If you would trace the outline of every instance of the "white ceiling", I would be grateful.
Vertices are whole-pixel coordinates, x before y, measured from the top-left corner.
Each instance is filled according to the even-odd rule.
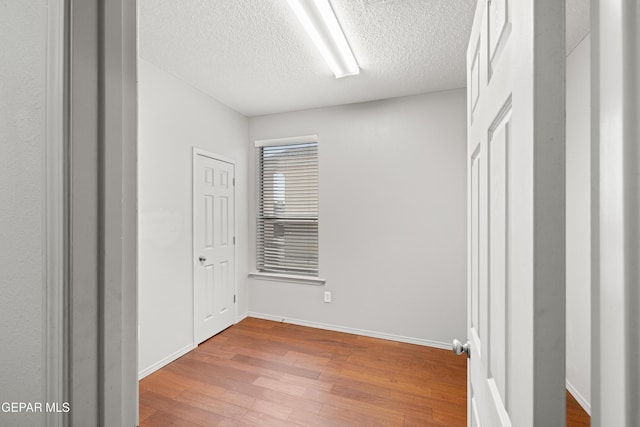
[[[139,49],[141,57],[176,76],[244,115],[250,116],[388,98],[465,87],[465,52],[476,0],[330,0],[361,68],[361,73],[357,76],[335,79],[285,0],[140,0],[139,35]],[[588,0],[567,0],[567,48],[569,52],[587,34],[589,25]]]

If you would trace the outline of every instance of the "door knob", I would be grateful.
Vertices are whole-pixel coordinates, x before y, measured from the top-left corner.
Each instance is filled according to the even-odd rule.
[[[452,351],[457,355],[459,355],[465,352],[468,358],[470,357],[470,343],[467,341],[466,343],[462,344],[462,342],[456,339],[454,339],[452,343]]]
[[[202,256],[200,256],[199,259],[200,262],[204,262],[206,261],[206,257]]]

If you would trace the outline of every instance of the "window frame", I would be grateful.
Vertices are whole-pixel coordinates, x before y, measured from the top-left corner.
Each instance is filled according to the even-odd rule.
[[[315,285],[322,285],[327,281],[320,276],[320,220],[319,203],[320,199],[319,192],[319,154],[320,142],[317,135],[305,135],[292,137],[269,139],[263,139],[255,140],[255,156],[259,155],[258,148],[311,143],[315,143],[318,157],[317,159],[318,181],[317,189],[318,195],[318,212],[317,216],[318,232],[318,249],[317,253],[318,261],[318,276],[313,276],[302,274],[259,271],[257,263],[258,251],[258,235],[259,231],[257,223],[260,216],[260,192],[262,176],[262,170],[258,167],[259,161],[257,157],[255,163],[255,217],[256,222],[255,237],[255,247],[254,256],[255,270],[249,273],[249,277],[268,280]]]

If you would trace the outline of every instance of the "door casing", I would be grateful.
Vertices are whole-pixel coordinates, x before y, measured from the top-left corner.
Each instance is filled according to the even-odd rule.
[[[592,207],[592,247],[591,380],[591,425],[595,427],[619,426],[628,427],[640,425],[640,264],[640,152],[640,15],[640,3],[636,0],[591,0],[591,79],[592,129],[591,133]]]

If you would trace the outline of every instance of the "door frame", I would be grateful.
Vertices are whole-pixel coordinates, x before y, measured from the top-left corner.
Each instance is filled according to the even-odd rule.
[[[637,403],[640,398],[640,335],[640,316],[637,307],[640,303],[640,267],[637,261],[640,256],[640,183],[637,178],[640,171],[640,125],[637,118],[640,112],[640,4],[637,0],[591,0],[591,69],[592,129],[591,133],[592,205],[592,260],[592,308],[591,345],[592,426],[601,427],[612,425],[628,427],[640,424],[640,409]]]
[[[45,24],[47,33],[46,146],[45,244],[43,250],[46,261],[46,276],[43,280],[43,336],[44,392],[48,402],[69,402],[70,411],[60,417],[47,417],[46,426],[136,426],[138,418],[137,344],[137,2],[125,0],[50,0]]]
[[[136,425],[138,415],[137,344],[137,2],[125,0],[68,0],[70,9],[69,72],[69,133],[70,139],[69,196],[69,278],[70,358],[69,362],[71,417],[71,425]]]
[[[67,73],[66,52],[66,28],[68,21],[68,9],[63,0],[50,0],[47,9],[46,109],[45,198],[45,274],[43,306],[45,323],[44,374],[45,398],[47,402],[64,402],[69,400],[68,385],[64,374],[68,367],[67,322],[65,297],[68,293],[66,285],[67,279],[66,258],[68,252],[66,234],[66,185],[68,149],[65,119],[66,115],[65,77]],[[46,423],[47,427],[60,427],[66,422],[66,416],[61,417],[49,417]]]
[[[238,307],[239,303],[238,299],[238,254],[236,241],[237,239],[237,211],[235,178],[237,165],[235,160],[226,157],[198,147],[192,146],[192,226],[191,230],[192,248],[192,266],[193,320],[193,336],[192,336],[194,348],[197,346],[195,334],[195,291],[196,265],[195,261],[197,253],[195,238],[196,218],[196,203],[197,199],[196,194],[196,159],[198,155],[206,157],[233,165],[234,171],[233,185],[234,203],[233,209],[234,229],[234,296],[234,324],[238,323]]]

